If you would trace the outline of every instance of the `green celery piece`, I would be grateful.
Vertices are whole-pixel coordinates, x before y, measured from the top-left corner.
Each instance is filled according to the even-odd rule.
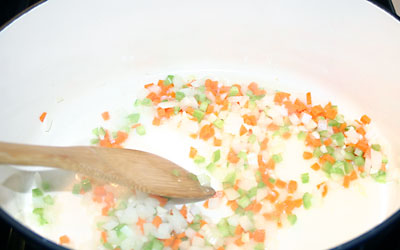
[[[181,101],[185,96],[186,95],[182,92],[178,91],[179,92],[176,92],[175,96],[176,100]]]
[[[311,204],[312,195],[310,193],[306,192],[305,194],[304,192],[303,199],[303,204],[305,209],[309,209],[311,207],[312,203]]]
[[[379,170],[379,172],[375,174],[373,174],[371,175],[376,182],[382,183],[386,183],[386,173],[385,171]]]
[[[252,250],[264,250],[265,248],[265,247],[264,243],[257,243],[254,247],[254,249]]]
[[[256,196],[258,188],[257,190],[257,187],[254,187],[250,189],[247,194],[248,198],[250,198],[250,199]]]
[[[229,95],[230,96],[235,96],[239,94],[239,90],[237,86],[233,86],[230,88]]]
[[[347,160],[354,160],[355,158],[354,154],[350,152],[345,152],[344,158]]]
[[[128,120],[130,124],[135,124],[139,122],[140,118],[140,114],[138,113],[131,113],[133,114],[129,114],[127,117],[127,121]]]
[[[212,160],[214,163],[218,161],[219,159],[220,161],[220,150],[219,149],[215,151],[214,151],[212,156]]]
[[[168,75],[164,81],[165,82],[163,82],[165,86],[169,85],[173,83],[174,75]]]
[[[209,104],[206,102],[202,102],[199,107],[200,110],[204,112],[206,112],[207,109]]]
[[[38,188],[34,188],[36,189],[32,189],[32,196],[35,197],[39,197],[43,196],[43,192]]]
[[[74,184],[72,191],[73,194],[80,194],[81,188],[81,184]]]
[[[224,123],[224,121],[220,119],[218,119],[213,122],[214,126],[220,129],[223,127]]]
[[[49,205],[53,205],[54,204],[54,200],[53,199],[50,195],[46,195],[43,199],[44,203],[48,204]]]
[[[96,136],[97,137],[99,137],[99,128],[95,128],[92,130],[92,134]]]
[[[320,148],[318,147],[316,147],[313,152],[313,156],[316,158],[320,158],[323,154]]]
[[[305,173],[301,175],[302,184],[303,182],[304,184],[309,182],[309,173]]]
[[[257,138],[256,139],[256,135],[252,134],[251,134],[248,139],[249,143],[251,143],[251,144],[255,143]]]
[[[94,138],[90,140],[90,144],[95,145],[99,143],[99,139],[98,138]]]
[[[196,164],[200,164],[205,162],[205,158],[203,156],[197,155],[196,155],[194,159],[194,161]]]
[[[193,117],[197,118],[198,122],[200,122],[204,117],[205,113],[202,111],[198,109],[196,109],[195,111],[194,109],[193,116]]]
[[[211,173],[213,173],[216,169],[216,167],[214,163],[210,163],[210,164],[206,166],[207,171]]]
[[[346,175],[350,174],[354,169],[352,164],[346,161],[344,161],[344,170]]]
[[[301,140],[305,140],[306,136],[307,136],[306,132],[302,131],[300,131],[297,136],[298,139]]]
[[[295,224],[297,220],[297,216],[295,214],[291,214],[287,216],[287,218],[290,224],[293,225]]]
[[[90,191],[92,188],[92,186],[89,180],[87,179],[85,179],[81,181],[81,185],[82,189],[86,192]]]
[[[322,170],[328,174],[330,174],[332,170],[332,164],[328,161],[326,161],[322,166]]]
[[[364,166],[365,162],[365,159],[361,156],[357,156],[354,160],[354,164],[357,166]]]
[[[272,160],[276,163],[278,163],[282,161],[283,159],[281,155],[282,154],[275,154],[273,155],[272,156]]]
[[[371,148],[376,151],[381,151],[381,146],[378,144],[373,144],[372,143]]]
[[[145,127],[143,125],[139,125],[141,126],[136,127],[136,133],[141,136],[145,135],[146,133]]]
[[[227,183],[233,185],[235,184],[236,176],[236,172],[230,172],[232,173],[228,173],[224,179],[224,183]]]
[[[151,106],[152,102],[151,99],[147,98],[144,98],[141,102],[142,105],[145,106]]]
[[[49,191],[51,187],[49,182],[45,181],[43,181],[41,187],[42,185],[42,189],[45,191]]]

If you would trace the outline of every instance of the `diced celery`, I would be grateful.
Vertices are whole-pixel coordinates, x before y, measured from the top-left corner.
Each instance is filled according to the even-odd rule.
[[[99,143],[99,139],[98,138],[94,138],[90,140],[90,144],[95,145]]]
[[[42,216],[44,215],[44,208],[34,208],[32,213],[37,215]]]
[[[353,170],[354,169],[352,164],[346,161],[344,161],[344,168],[345,174],[350,174]]]
[[[198,109],[196,109],[195,111],[194,109],[193,116],[193,117],[197,118],[198,122],[200,122],[204,117],[205,113],[202,111]]]
[[[367,173],[365,172],[361,172],[360,175],[361,178],[365,178],[367,175]]]
[[[256,196],[258,188],[257,190],[257,187],[254,187],[252,188],[248,191],[247,195],[250,199],[255,196]]]
[[[106,132],[103,127],[100,127],[98,131],[99,132],[99,136],[105,136],[106,134]]]
[[[310,193],[306,192],[305,194],[304,192],[303,199],[303,204],[305,209],[309,209],[311,207],[312,203],[311,204],[312,195]]]
[[[335,127],[340,127],[340,123],[335,120],[329,120],[328,122],[328,126]]]
[[[145,127],[143,125],[139,125],[141,126],[136,127],[136,133],[141,136],[146,134]]]
[[[172,84],[173,82],[174,76],[172,75],[168,75],[164,81],[164,83],[163,81],[164,85],[167,85],[165,86]]]
[[[240,188],[236,191],[239,193],[240,197],[244,196],[248,193],[243,189]]]
[[[344,116],[341,114],[337,114],[337,116],[335,118],[336,121],[340,123],[343,123],[344,121]]]
[[[74,184],[72,191],[73,194],[80,194],[81,188],[81,184]]]
[[[373,144],[372,143],[371,148],[376,151],[380,151],[381,150],[381,146],[378,144]]]
[[[265,247],[264,243],[257,243],[254,247],[254,249],[252,250],[264,250],[265,248]]]
[[[344,140],[345,138],[342,132],[338,132],[338,133],[332,135],[331,138],[335,141],[338,146],[343,146],[344,144]]]
[[[320,158],[323,154],[320,148],[318,147],[316,147],[313,152],[313,156],[316,158]]]
[[[194,159],[194,161],[196,164],[200,164],[205,162],[205,158],[203,156],[197,155],[196,155]]]
[[[43,199],[44,203],[48,204],[49,205],[53,205],[54,204],[54,200],[53,199],[50,195],[46,195]]]
[[[134,103],[135,108],[136,107],[140,105],[141,105],[141,101],[138,99],[136,99]]]
[[[328,174],[330,174],[332,170],[332,164],[328,161],[326,161],[322,166],[322,170]]]
[[[263,181],[259,181],[261,182],[258,182],[257,186],[258,188],[262,188],[266,186],[264,182]]]
[[[133,114],[129,114],[127,117],[128,122],[131,124],[135,124],[139,122],[140,118],[140,114],[138,113],[131,113]]]
[[[255,143],[257,138],[256,135],[252,134],[251,134],[248,139],[248,142],[252,144]]]
[[[363,155],[363,151],[358,148],[357,147],[354,151],[354,154],[357,156],[362,156]]]
[[[233,86],[230,88],[229,95],[230,96],[235,96],[239,94],[239,90],[237,86]]]
[[[297,220],[297,216],[295,214],[291,214],[287,216],[287,218],[290,224],[293,225],[295,224]]]
[[[242,159],[246,161],[247,159],[247,153],[243,151],[240,151],[237,156],[241,159]]]
[[[304,184],[309,182],[309,174],[307,173],[303,173],[301,176],[302,183],[304,183]]]
[[[379,172],[375,174],[370,175],[374,178],[374,180],[377,182],[382,183],[386,183],[386,172],[381,170],[379,170]]]
[[[206,112],[207,109],[209,104],[206,102],[202,102],[200,105],[199,109],[204,112]]]
[[[297,136],[298,139],[301,140],[305,140],[306,136],[307,136],[306,132],[302,131],[300,131]]]
[[[151,106],[152,102],[151,99],[147,98],[144,98],[141,102],[142,105],[145,106]]]
[[[214,151],[212,156],[212,160],[214,163],[218,161],[219,159],[220,161],[220,150],[219,149],[215,151]]]
[[[347,160],[354,160],[355,158],[354,154],[349,152],[345,152],[344,158]]]
[[[97,138],[99,135],[99,128],[95,128],[92,130],[92,134],[96,136]]]
[[[268,180],[270,183],[275,184],[276,180],[274,178],[270,177]]]
[[[357,166],[364,166],[365,162],[365,159],[361,156],[357,156],[354,160],[354,164]]]
[[[334,167],[336,168],[332,168],[331,171],[332,174],[336,174],[339,175],[344,176],[344,172],[342,168],[338,167]]]
[[[229,226],[229,225],[226,219],[223,219],[217,224],[217,228],[219,232],[220,232],[223,237],[226,237],[231,236],[231,232]]]
[[[272,155],[272,160],[276,163],[278,163],[282,161],[283,159],[281,154],[276,154]]]
[[[45,181],[43,181],[41,187],[42,185],[42,189],[45,191],[49,191],[51,187],[49,182]]]
[[[333,156],[334,155],[334,151],[335,151],[333,147],[331,146],[326,146],[326,147],[328,154],[332,155]]]
[[[105,243],[103,243],[103,247],[107,249],[114,249],[114,248],[111,243],[107,242]]]
[[[320,137],[329,137],[329,132],[326,130],[321,130],[323,131],[319,131]]]
[[[382,161],[383,164],[387,164],[388,162],[388,158],[385,156],[383,156]]]
[[[87,179],[85,179],[81,181],[81,185],[82,189],[86,192],[90,191],[92,188],[92,186],[89,180]]]
[[[199,231],[201,227],[201,225],[198,221],[197,223],[193,223],[189,225],[189,227],[196,231]]]
[[[206,166],[207,171],[211,173],[213,173],[215,171],[216,167],[214,163],[210,163],[210,164]]]
[[[354,147],[351,146],[347,146],[345,149],[345,151],[350,153],[354,153]]]
[[[241,197],[238,201],[238,205],[243,208],[245,208],[250,205],[251,201],[247,196],[245,196]]]
[[[217,128],[221,129],[223,127],[224,123],[224,121],[220,119],[218,119],[213,122],[213,123]]]
[[[38,197],[43,196],[43,192],[38,188],[34,188],[36,189],[32,189],[32,196],[34,197]]]
[[[179,106],[175,106],[174,109],[174,114],[178,114],[181,109]]]
[[[181,101],[185,96],[186,95],[182,92],[178,91],[179,92],[176,92],[175,96],[176,100]]]

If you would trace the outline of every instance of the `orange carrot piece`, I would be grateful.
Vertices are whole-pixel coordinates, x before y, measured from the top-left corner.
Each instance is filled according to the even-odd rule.
[[[333,140],[331,138],[327,138],[324,142],[323,144],[327,146],[330,146],[328,145],[332,144]]]
[[[350,177],[349,175],[350,181],[356,180],[358,178],[357,174],[355,170],[353,170],[350,175]]]
[[[257,242],[264,242],[265,240],[265,230],[256,230],[254,233],[254,241]]]
[[[222,144],[222,140],[215,138],[214,139],[214,146],[221,146]]]
[[[322,164],[327,161],[328,161],[333,164],[335,163],[336,159],[332,156],[329,154],[324,154],[320,159],[320,163]]]
[[[131,128],[134,129],[142,125],[141,123],[137,123],[133,125],[132,124]]]
[[[313,170],[317,171],[321,168],[319,164],[318,163],[314,163],[311,167]]]
[[[204,208],[208,209],[209,205],[208,207],[209,203],[209,200],[206,200],[203,205]]]
[[[66,235],[64,235],[60,237],[59,240],[60,244],[66,244],[70,243],[70,240],[68,236]]]
[[[193,115],[194,111],[195,110],[191,107],[187,107],[185,111],[187,113],[191,115]]]
[[[303,154],[303,158],[307,160],[312,158],[313,157],[313,153],[305,151]]]
[[[108,216],[108,212],[110,208],[109,206],[106,206],[102,208],[102,215],[104,216]]]
[[[244,245],[244,243],[241,239],[241,237],[237,239],[234,241],[234,244],[240,247],[240,246]]]
[[[175,239],[175,236],[171,236],[170,238],[163,240],[164,247],[168,247],[172,245]]]
[[[367,115],[363,115],[360,120],[363,124],[368,124],[372,121],[371,120]]]
[[[312,101],[311,94],[309,91],[307,94],[306,92],[306,101],[307,105],[312,105]]]
[[[104,112],[101,114],[104,121],[106,121],[110,119],[110,117],[109,112]]]
[[[255,116],[254,115],[250,115],[244,114],[246,115],[243,115],[244,124],[245,123],[249,125],[255,126],[257,124],[257,120]]]
[[[275,185],[279,188],[283,188],[281,189],[286,188],[287,183],[279,179],[277,179],[275,183]]]
[[[283,139],[289,139],[291,137],[291,133],[289,132],[285,132],[282,136]]]
[[[101,234],[101,238],[103,242],[103,243],[107,243],[107,232],[106,231],[102,231]]]
[[[290,94],[289,93],[281,92],[277,92],[274,97],[274,102],[279,104],[283,104],[283,102],[286,97],[287,100],[290,96]]]
[[[198,151],[194,148],[192,147],[190,147],[189,157],[192,158],[194,158],[197,154]]]
[[[179,248],[180,243],[181,245],[182,240],[178,238],[179,239],[176,239],[173,243],[171,247],[173,250],[178,250]]]
[[[145,220],[139,217],[137,222],[136,224],[140,229],[143,234],[144,232],[144,225],[146,222]]]
[[[349,188],[350,182],[350,177],[348,176],[344,176],[343,185],[345,188]]]
[[[253,212],[256,213],[257,213],[261,210],[262,206],[260,203],[255,203],[252,209]]]
[[[261,152],[262,150],[266,150],[267,148],[268,143],[269,141],[268,137],[264,137],[266,138],[261,142],[260,147]]]
[[[202,139],[206,141],[212,137],[214,136],[215,132],[214,128],[212,124],[207,124],[209,125],[204,125],[200,130],[199,136],[201,140]]]
[[[224,250],[226,249],[222,246],[217,249],[218,250]]]
[[[181,215],[185,218],[187,218],[187,209],[186,205],[183,205],[183,206],[180,211]]]
[[[227,159],[228,159],[228,162],[232,163],[236,164],[235,163],[239,162],[240,159],[232,149],[229,150],[231,151],[229,151]]]
[[[154,117],[153,121],[152,122],[153,125],[155,126],[159,126],[161,123],[161,119],[157,117]]]
[[[317,106],[313,106],[311,109],[311,114],[313,117],[314,118],[315,118],[319,116],[324,116],[325,111],[324,110],[321,105],[315,105]]]
[[[363,140],[359,140],[355,146],[364,152],[368,152],[366,151],[370,148],[369,147],[368,143],[366,139],[361,139]]]
[[[241,136],[247,133],[247,129],[242,125],[241,124],[240,131],[240,136]]]
[[[235,235],[240,235],[244,232],[243,228],[239,225],[237,225],[235,231]]]
[[[102,186],[98,186],[94,188],[93,193],[95,196],[104,196],[106,195],[106,191],[104,187]]]
[[[162,221],[161,217],[157,216],[155,216],[152,222],[152,223],[157,229],[159,227],[162,222]]]
[[[43,123],[46,116],[47,116],[47,112],[43,112],[40,116],[39,118],[42,123]]]
[[[292,180],[290,180],[288,184],[288,192],[292,194],[297,190],[297,182]]]
[[[117,131],[117,137],[115,139],[115,144],[119,145],[125,141],[126,141],[126,140],[128,137],[128,133],[121,131]]]
[[[147,89],[148,88],[155,85],[153,84],[155,83],[148,83],[150,84],[145,84],[144,87],[145,88]]]
[[[279,129],[279,126],[273,123],[270,123],[267,127],[268,130],[275,131]]]
[[[150,197],[158,200],[160,204],[161,207],[165,206],[167,204],[168,200],[168,198],[163,197],[156,195],[150,195]]]
[[[210,104],[211,105],[208,105],[206,112],[206,114],[210,114],[214,112],[214,105]]]
[[[362,127],[358,127],[356,130],[356,132],[363,136],[365,136],[366,132],[364,128]]]

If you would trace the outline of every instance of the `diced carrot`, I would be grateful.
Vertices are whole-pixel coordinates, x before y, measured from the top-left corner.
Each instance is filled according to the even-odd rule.
[[[350,177],[346,175],[345,177],[344,175],[343,185],[345,188],[349,188],[350,181]]]
[[[233,163],[234,163],[234,164],[239,162],[240,159],[232,149],[229,150],[231,151],[229,151],[227,159],[228,159],[228,162]]]
[[[206,114],[210,114],[214,112],[214,105],[210,104],[211,105],[208,105],[206,112]]]
[[[180,239],[176,239],[173,243],[171,247],[173,250],[178,250],[179,248],[180,243],[181,245],[182,240]]]
[[[288,184],[288,192],[292,194],[297,190],[297,182],[292,180],[290,180]]]
[[[234,200],[229,201],[227,202],[227,206],[230,206],[233,211],[237,211],[236,210],[238,207],[238,205],[236,201]]]
[[[311,167],[313,170],[317,171],[321,168],[319,164],[318,163],[314,163]]]
[[[266,91],[265,90],[259,89],[258,84],[254,82],[253,82],[249,84],[248,89],[250,89],[253,93],[255,95],[262,95],[266,94]]]
[[[164,247],[168,247],[172,245],[175,239],[175,236],[171,236],[170,238],[163,240]]]
[[[371,120],[367,115],[363,115],[360,120],[361,122],[365,124],[369,124],[371,121]]]
[[[209,125],[204,125],[200,130],[199,136],[201,140],[202,139],[206,141],[212,137],[214,136],[215,132],[214,128],[212,124],[207,124]]]
[[[341,132],[345,132],[345,130],[347,126],[346,122],[345,122],[341,124],[339,128],[339,129]],[[345,135],[346,137],[346,134]]]
[[[208,223],[204,220],[200,220],[200,227],[202,227]]]
[[[285,132],[282,136],[283,139],[289,139],[291,137],[291,133],[289,132]]]
[[[289,93],[281,92],[277,92],[274,97],[274,102],[279,104],[283,104],[283,102],[286,97],[287,100],[290,96],[290,94]]]
[[[256,230],[254,233],[254,241],[257,242],[264,242],[265,240],[265,230]]]
[[[152,222],[152,223],[157,229],[159,227],[162,222],[162,221],[161,217],[157,216],[155,216]]]
[[[117,131],[117,137],[115,139],[115,144],[119,145],[125,141],[126,141],[126,140],[128,137],[128,133],[121,131]]]
[[[222,140],[215,138],[214,139],[214,146],[221,146],[222,144]]]
[[[229,109],[229,102],[226,98],[225,101],[224,99],[222,103],[223,107],[220,109],[223,111],[225,111]]]
[[[145,220],[139,217],[137,222],[136,224],[140,229],[143,234],[144,232],[144,225],[146,222]]]
[[[312,158],[313,157],[313,153],[305,151],[303,154],[303,158],[307,160]]]
[[[161,207],[165,206],[167,204],[168,200],[168,198],[163,197],[156,195],[150,195],[150,197],[158,200],[160,204]]]
[[[315,105],[317,106],[313,106],[311,109],[311,114],[313,117],[314,118],[315,118],[319,116],[324,116],[325,111],[324,110],[321,105]]]
[[[257,120],[255,116],[254,115],[250,115],[244,114],[246,115],[243,115],[244,124],[245,122],[246,124],[254,126],[257,125]]]
[[[366,132],[364,128],[362,127],[358,127],[356,130],[356,132],[363,136],[367,133]]]
[[[262,206],[260,203],[255,203],[252,210],[254,213],[257,213],[261,210]]]
[[[231,88],[231,86],[221,86],[220,88],[220,92],[221,94],[229,92],[229,91]]]
[[[152,92],[150,93],[145,97],[153,101],[160,98],[158,96],[155,92]]]
[[[333,164],[334,162],[335,164],[336,159],[332,156],[329,154],[325,154],[321,157],[320,158],[320,163],[322,164],[327,161]]]
[[[226,249],[222,246],[217,249],[218,250],[224,250]]]
[[[106,191],[104,187],[102,186],[98,186],[94,188],[93,193],[94,195],[99,196],[104,196],[106,195]]]
[[[324,141],[324,145],[329,146],[331,143],[332,145],[333,140],[330,138],[328,138]]]
[[[355,170],[353,170],[350,175],[350,177],[349,175],[350,181],[356,180],[358,178],[357,174]]]
[[[328,191],[328,187],[326,183],[327,182],[323,182],[319,184],[318,183],[317,187],[319,190],[322,186],[323,190],[322,193],[322,197],[325,197],[326,196]]]
[[[209,201],[210,200],[206,200],[203,205],[204,208],[208,209]]]
[[[261,152],[262,150],[266,150],[267,148],[268,143],[269,141],[268,137],[264,137],[266,138],[261,142],[260,147]]]
[[[193,139],[197,139],[198,135],[199,134],[194,133],[189,135],[191,136],[190,137]]]
[[[198,151],[194,148],[192,147],[190,147],[189,157],[192,158],[194,158],[197,154]]]
[[[109,112],[104,112],[101,114],[104,121],[106,121],[110,119],[110,117]]]
[[[101,238],[103,242],[103,243],[107,243],[107,232],[106,231],[102,231],[101,234]]]
[[[191,115],[193,115],[194,111],[194,108],[190,107],[187,107],[185,111],[187,113]]]
[[[102,215],[104,216],[108,216],[108,212],[110,208],[109,206],[106,206],[102,208]]]
[[[244,243],[241,239],[241,237],[240,237],[234,241],[234,244],[240,247],[240,246],[244,245]]]
[[[240,131],[240,136],[241,136],[247,133],[247,129],[242,125],[241,124]]]
[[[271,157],[268,162],[266,164],[266,168],[269,169],[273,169],[271,170],[275,169],[275,162]]]
[[[101,196],[93,196],[92,200],[97,203],[101,203],[103,200]]]
[[[306,101],[307,105],[312,105],[312,101],[311,94],[309,91],[307,94],[306,92]]]
[[[60,237],[59,240],[60,244],[66,244],[70,243],[70,240],[68,236],[66,235],[64,235]]]
[[[180,211],[181,215],[185,218],[187,218],[187,209],[186,205],[183,205]]]
[[[157,114],[159,118],[161,118],[166,116],[165,110],[162,108],[157,108]]]
[[[275,131],[279,129],[280,127],[277,125],[273,123],[270,123],[267,127],[267,129],[271,131]]]
[[[137,123],[133,125],[132,124],[131,128],[134,129],[142,125],[141,123]]]
[[[275,185],[279,188],[283,188],[281,189],[286,188],[287,183],[279,179],[277,179],[275,183]]]
[[[235,231],[235,235],[240,235],[244,232],[243,228],[239,225],[237,225]]]
[[[148,83],[150,84],[145,84],[144,87],[145,88],[147,89],[148,88],[155,85],[153,84],[155,83]]]
[[[46,116],[47,116],[47,112],[43,112],[40,116],[39,118],[42,123],[43,123]]]
[[[177,240],[178,239],[181,239],[185,237],[186,237],[186,236],[185,232],[183,232],[181,233],[176,235]]]
[[[369,148],[368,141],[367,143],[366,139],[361,139],[363,140],[359,140],[355,146],[364,152],[366,152]]]
[[[161,119],[157,117],[154,117],[153,121],[152,122],[153,125],[155,126],[159,126],[161,123]]]

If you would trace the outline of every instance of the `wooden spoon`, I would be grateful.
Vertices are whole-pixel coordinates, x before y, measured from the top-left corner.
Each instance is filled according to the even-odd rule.
[[[192,174],[170,161],[154,154],[136,150],[82,146],[70,147],[60,147],[40,146],[6,143],[0,142],[0,164],[9,164],[34,166],[47,166],[59,168],[72,171],[136,189],[147,193],[174,198],[197,199],[205,199],[212,196],[216,193],[212,188],[201,186],[197,180]]]

